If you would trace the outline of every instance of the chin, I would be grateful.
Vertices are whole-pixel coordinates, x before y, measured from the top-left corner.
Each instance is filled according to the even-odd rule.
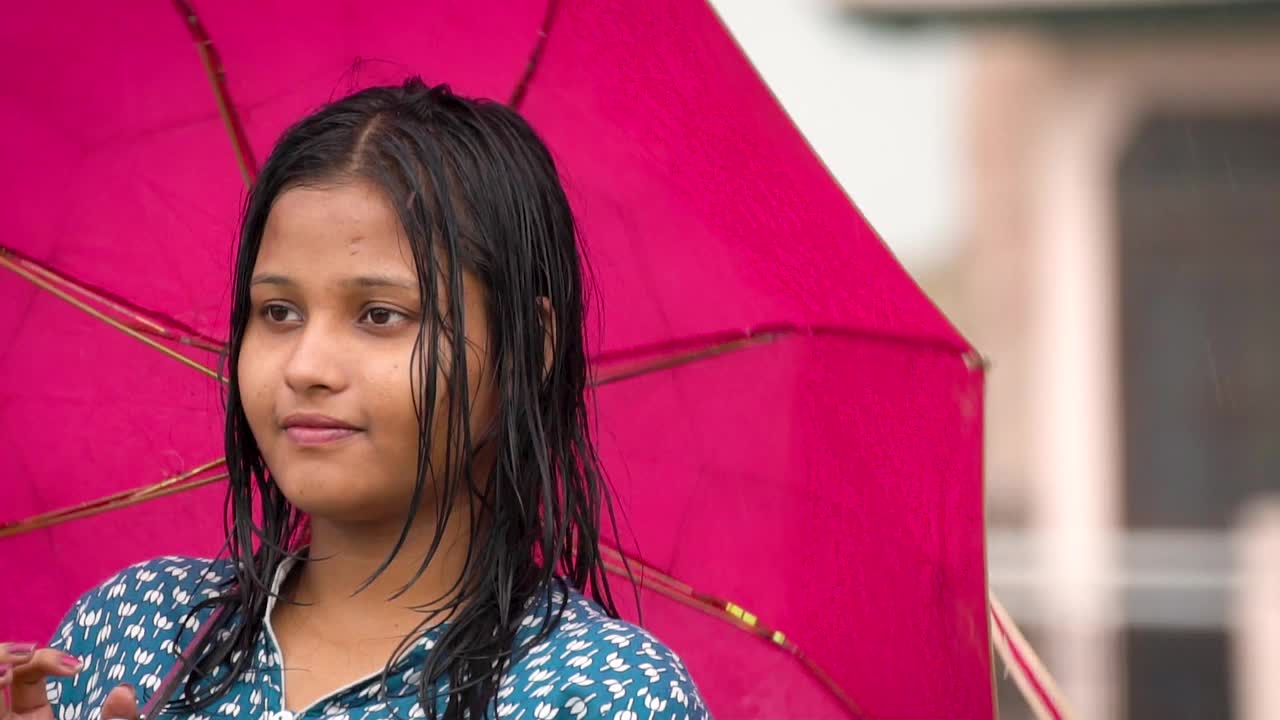
[[[299,510],[314,518],[336,523],[357,524],[385,521],[396,518],[403,520],[407,499],[388,497],[385,492],[378,492],[366,487],[352,487],[349,474],[338,472],[301,472],[301,467],[273,476],[273,480],[290,503]]]

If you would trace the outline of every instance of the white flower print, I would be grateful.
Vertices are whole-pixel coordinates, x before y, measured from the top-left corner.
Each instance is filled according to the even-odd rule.
[[[532,691],[529,694],[531,698],[542,698],[548,696],[554,689],[553,685],[547,684],[549,685],[543,685],[536,688]]]
[[[606,658],[606,668],[612,671],[620,673],[630,669],[631,666],[623,661],[617,652],[609,654]]]
[[[655,695],[649,695],[645,697],[644,703],[646,708],[654,712],[661,712],[665,710],[667,705],[667,701],[658,697]]]
[[[663,660],[659,654],[654,648],[652,642],[643,642],[639,651],[652,660]]]
[[[650,663],[641,663],[639,666],[642,670],[650,683],[655,683],[660,680],[661,676],[664,671],[664,669],[655,666]]]
[[[492,707],[503,720],[710,720],[678,657],[648,633],[624,621],[608,617],[601,608],[574,590],[566,595],[556,591],[552,601],[564,601],[560,622],[534,645],[524,644],[506,667]],[[59,648],[84,659],[88,670],[76,678],[50,682],[50,694],[59,698],[57,720],[92,720],[107,690],[122,682],[133,682],[143,697],[154,693],[184,646],[210,616],[210,610],[188,618],[192,603],[217,594],[222,580],[232,578],[230,561],[161,560],[128,569],[83,597],[55,636],[61,638]],[[419,640],[393,670],[390,695],[380,695],[381,683],[375,678],[320,701],[312,713],[314,720],[423,720],[426,714],[414,692],[422,677],[427,652],[436,644],[434,633]],[[190,715],[184,720],[259,720],[266,710],[268,720],[274,720],[284,703],[280,682],[281,659],[265,633],[250,647],[236,647],[236,660],[255,659],[207,715]],[[519,643],[542,631],[546,604],[531,601],[515,641]]]
[[[612,679],[606,679],[604,682],[609,692],[615,700],[622,698],[626,693],[626,686],[630,684],[630,680],[622,682]]]
[[[593,693],[585,699],[577,697],[570,698],[566,704],[566,709],[574,716],[575,720],[580,720],[587,715],[588,711],[587,703],[595,697]]]
[[[575,653],[587,648],[590,647],[590,642],[583,640],[573,640],[566,645],[565,652],[559,656],[563,659],[568,653]]]

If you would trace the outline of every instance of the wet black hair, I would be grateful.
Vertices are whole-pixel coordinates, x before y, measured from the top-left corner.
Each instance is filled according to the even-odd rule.
[[[442,701],[445,720],[485,717],[505,672],[522,652],[548,637],[565,605],[547,602],[536,636],[516,648],[517,632],[534,598],[566,597],[567,585],[590,594],[612,617],[618,615],[599,548],[602,521],[618,524],[589,430],[588,361],[584,328],[588,295],[576,226],[552,156],[528,123],[515,110],[496,102],[466,98],[415,77],[399,85],[368,88],[327,104],[290,127],[278,141],[251,188],[244,211],[234,274],[228,353],[225,440],[229,479],[226,509],[229,554],[236,580],[206,604],[224,607],[222,626],[200,643],[180,701],[185,708],[206,707],[252,667],[256,639],[263,630],[274,575],[292,554],[307,520],[274,483],[244,414],[237,371],[250,314],[249,284],[270,210],[281,193],[294,187],[363,180],[379,188],[399,214],[416,266],[423,306],[411,370],[420,435],[416,482],[400,540],[369,581],[385,570],[401,548],[423,500],[432,492],[440,506],[432,548],[421,560],[418,576],[431,564],[458,498],[467,495],[472,527],[465,568],[445,603],[435,608],[388,662],[388,669],[436,617],[447,619],[422,669],[418,701],[433,720]],[[498,408],[494,431],[483,439],[471,437],[465,342],[451,342],[463,326],[462,272],[472,272],[484,285]],[[473,460],[480,444],[492,442],[497,456],[486,479],[474,477]],[[444,467],[432,467],[431,429],[441,422],[447,436]]]

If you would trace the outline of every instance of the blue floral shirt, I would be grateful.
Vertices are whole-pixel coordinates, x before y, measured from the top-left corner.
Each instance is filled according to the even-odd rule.
[[[506,670],[496,701],[497,718],[521,720],[709,720],[709,714],[681,659],[644,629],[607,616],[600,606],[573,589],[561,620],[548,637]],[[100,720],[100,706],[108,692],[122,682],[135,686],[141,707],[156,690],[182,649],[174,642],[190,606],[217,593],[217,586],[232,574],[229,562],[167,556],[127,568],[83,596],[73,607],[54,636],[53,647],[81,658],[85,666],[76,677],[50,680],[49,691],[59,720]],[[243,674],[224,697],[185,720],[414,720],[425,717],[414,690],[421,678],[421,667],[435,640],[430,630],[392,668],[383,694],[380,672],[340,688],[295,714],[283,707],[283,658],[268,623],[258,638],[251,670]],[[536,633],[543,616],[532,602],[516,643]],[[193,631],[209,614],[186,620]],[[557,589],[552,598],[558,604],[563,597]],[[282,567],[276,586],[288,571]]]

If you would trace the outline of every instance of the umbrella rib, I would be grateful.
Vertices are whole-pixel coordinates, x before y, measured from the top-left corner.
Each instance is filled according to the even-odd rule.
[[[622,366],[608,368],[598,371],[590,384],[594,386],[601,386],[693,363],[775,341],[780,336],[775,333],[765,333],[755,336],[735,339],[657,357],[647,361],[627,363],[618,363]]]
[[[246,187],[252,186],[257,172],[257,164],[226,85],[226,74],[220,57],[191,3],[186,0],[173,0],[173,6],[182,18],[196,46],[200,59],[213,91],[218,111],[224,126],[232,142],[234,154]]]
[[[968,355],[973,350],[967,345],[938,338],[917,336],[899,332],[820,323],[811,324],[784,321],[758,324],[741,330],[716,331],[655,343],[640,345],[610,351],[596,355],[597,363],[607,363],[631,360],[636,358],[663,354],[732,341],[753,338],[762,335],[828,337],[874,341],[953,354]]]
[[[514,89],[508,104],[514,109],[518,109],[523,102],[529,87],[544,53],[551,29],[557,16],[559,4],[558,0],[548,0],[536,42],[531,52],[521,76]]]
[[[200,476],[225,464],[225,458],[219,458],[156,483],[115,493],[78,504],[11,522],[0,524],[0,538],[14,536],[64,523],[73,520],[96,515],[197,488],[224,480],[229,476],[225,472],[205,477]]]
[[[136,331],[172,342],[214,353],[225,352],[225,343],[200,333],[165,315],[133,305],[118,297],[88,285],[5,246],[0,245],[0,266],[10,270],[24,278],[30,280],[29,276],[21,274],[21,269],[55,287],[59,287],[97,304],[123,317],[122,324]],[[43,289],[49,289],[38,283],[32,283]]]
[[[677,340],[633,347],[595,355],[593,366],[597,369],[592,386],[605,385],[689,364],[795,336],[826,337],[867,340],[960,354],[968,367],[986,370],[986,362],[973,349],[934,339],[879,331],[872,331],[839,326],[776,323],[758,326],[744,331],[728,331],[683,338]]]
[[[638,581],[642,587],[727,622],[744,631],[766,640],[791,654],[856,719],[868,716],[819,664],[806,654],[785,634],[761,623],[758,617],[736,604],[695,590],[690,586],[629,553],[625,553],[614,546],[601,542],[606,555],[605,562],[606,569],[616,575]],[[638,577],[617,562],[639,567],[642,572]]]
[[[161,344],[147,335],[145,331],[127,325],[80,300],[34,272],[11,260],[7,253],[0,252],[0,265],[12,271],[42,289],[52,294],[97,319],[189,367],[216,379],[222,379],[216,371]]]
[[[994,591],[989,591],[990,614],[994,631],[993,644],[1024,699],[1038,720],[1069,720],[1072,716],[1065,699],[1052,677],[996,596]]]

